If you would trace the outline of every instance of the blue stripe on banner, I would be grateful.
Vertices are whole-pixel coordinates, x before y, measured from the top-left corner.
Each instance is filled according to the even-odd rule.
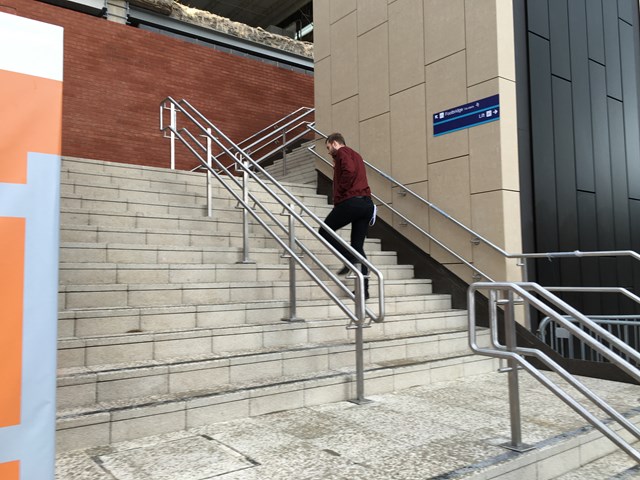
[[[435,134],[434,133],[434,137],[445,135],[445,134],[450,133],[469,128],[472,126],[476,126],[500,120],[500,116],[496,116],[496,117],[489,119],[479,123],[475,123],[471,125],[467,125],[459,127],[454,129],[448,130]]]
[[[479,110],[452,118],[436,122],[434,122],[434,127],[449,122],[457,120],[461,118],[470,116],[485,112],[489,110],[498,109],[500,104],[496,104],[481,110]]]

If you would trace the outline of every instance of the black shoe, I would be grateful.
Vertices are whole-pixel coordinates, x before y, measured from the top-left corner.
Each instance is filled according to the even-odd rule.
[[[346,275],[350,271],[348,267],[345,264],[342,269],[337,272],[337,275],[341,276]]]
[[[365,291],[365,300],[368,300],[370,297],[370,295],[368,291]],[[354,290],[353,293],[355,297],[356,292]]]

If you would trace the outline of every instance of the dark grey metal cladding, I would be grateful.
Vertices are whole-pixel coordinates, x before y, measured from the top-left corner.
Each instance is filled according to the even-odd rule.
[[[589,58],[602,64],[605,64],[604,38],[602,0],[586,0],[588,43]]]
[[[528,61],[531,158],[534,226],[535,250],[539,252],[551,251],[640,249],[640,38],[637,0],[527,0],[527,56],[520,55],[519,62]],[[584,259],[579,261],[539,261],[536,266],[536,279],[543,284],[627,286],[640,293],[640,267],[622,259]],[[629,313],[633,308],[632,304],[611,294],[578,299],[576,303],[590,313]]]
[[[618,11],[616,2],[611,2],[608,8],[604,9],[604,29],[605,55],[607,82],[607,95],[622,101],[621,55],[620,48],[621,39],[619,34],[618,21]]]
[[[639,38],[640,30],[638,24],[632,27],[620,21],[620,33],[622,80],[624,104],[624,114],[626,150],[628,161],[628,181],[630,197],[636,199],[640,199],[640,119],[638,113],[640,106],[640,64],[638,60]]]
[[[552,74],[569,80],[571,79],[571,71],[569,33],[569,24],[567,0],[554,0],[549,3],[549,18],[552,70]]]
[[[581,191],[595,192],[594,164],[592,142],[590,89],[587,81],[575,81],[571,83],[573,103],[574,139],[576,166],[576,188]],[[589,59],[586,6],[584,0],[569,0],[569,25],[571,52],[571,68],[575,78],[589,78]]]
[[[549,19],[548,0],[527,0],[528,31],[536,34],[547,39],[549,38]]]

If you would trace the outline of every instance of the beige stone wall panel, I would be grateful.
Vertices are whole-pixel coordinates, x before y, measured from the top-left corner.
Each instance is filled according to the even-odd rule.
[[[425,64],[429,64],[465,49],[465,19],[464,0],[424,0],[425,47]]]
[[[330,2],[330,17],[331,23],[334,23],[357,9],[357,0],[316,0],[314,1],[326,2]]]
[[[499,121],[472,128],[469,132],[469,146],[471,158],[471,164],[472,194],[500,189],[519,191],[519,176],[518,153],[516,96],[515,83],[501,78],[497,78],[469,88],[469,101],[483,98],[500,93],[500,103],[501,115]]]
[[[479,193],[497,190],[501,188],[502,182],[502,159],[500,155],[500,123],[497,121],[475,127],[469,130],[469,142],[471,162],[470,166],[471,172],[471,194]]]
[[[315,158],[315,167],[328,178],[331,179],[333,178],[333,171],[332,164],[328,164],[317,157],[313,157]],[[316,146],[315,151],[330,163],[333,162],[332,161],[326,150],[325,143],[324,139],[318,139],[315,143]]]
[[[313,4],[314,30],[313,32],[314,40],[314,60],[317,62],[329,56],[331,52],[331,37],[330,4],[329,0],[315,0]]]
[[[390,90],[393,94],[424,82],[424,20],[422,0],[398,0],[388,6],[389,12],[389,44]]]
[[[464,264],[460,263],[456,264],[448,264],[446,265],[449,270],[460,279],[468,284],[470,284],[476,281],[473,277],[474,272],[471,268]]]
[[[330,58],[326,58],[315,62],[314,81],[315,121],[317,128],[323,133],[328,134],[332,129],[332,108],[331,85],[331,62]]]
[[[447,159],[469,155],[468,129],[462,130],[436,137],[433,136],[433,114],[451,108],[467,103],[466,66],[466,54],[464,50],[448,57],[433,63],[425,67],[427,108],[426,114],[427,130],[427,139],[429,162],[436,162]]]
[[[341,130],[350,146],[361,152],[365,159],[404,183],[413,185],[424,196],[455,218],[510,252],[521,251],[521,240],[512,5],[508,0],[315,0],[314,7],[317,22],[316,29],[316,101],[318,126],[327,133]],[[415,201],[400,193],[370,171],[368,175],[373,192],[425,226],[452,249],[496,279],[520,279],[515,260],[505,260],[485,246],[471,246],[472,236],[435,212],[414,205]],[[501,119],[496,122],[433,138],[433,113],[500,93]],[[472,271],[450,255],[382,208],[379,216],[392,224],[404,235],[467,282],[472,282]],[[323,142],[318,151],[326,155]]]
[[[482,236],[509,253],[521,252],[519,192],[496,191],[473,195],[471,196],[473,214],[472,219],[473,229]],[[495,280],[519,281],[521,279],[516,260],[506,259],[494,250],[484,245],[474,247],[474,261],[477,266]]]
[[[350,14],[331,25],[331,81],[332,101],[334,104],[357,94],[358,88],[357,67],[358,63],[357,48],[356,16],[355,12]]]
[[[498,76],[498,43],[496,31],[497,26],[496,9],[496,0],[465,0],[467,53],[467,81],[469,86],[480,83]]]
[[[364,159],[384,172],[388,172],[391,170],[390,135],[390,115],[388,113],[369,119],[360,123],[360,152]],[[367,175],[370,187],[373,193],[386,202],[392,202],[391,191],[391,183],[383,177],[372,170],[368,170]]]
[[[332,106],[332,122],[333,132],[338,132],[342,133],[345,139],[347,145],[360,152],[358,112],[358,97],[355,96],[335,104]],[[328,134],[332,132],[324,132]]]
[[[466,226],[471,225],[471,212],[469,166],[469,157],[465,156],[429,165],[429,201]],[[429,228],[431,233],[439,240],[467,260],[471,260],[470,236],[462,229],[440,214],[433,213],[430,218]]]
[[[422,84],[391,96],[391,174],[398,182],[407,183],[427,180],[427,148],[426,144],[425,91]]]
[[[501,78],[507,79],[515,82],[516,78],[515,70],[515,44],[513,12],[513,5],[512,0],[496,0],[496,14],[497,36],[498,60],[498,73]]]
[[[422,229],[429,232],[429,219],[432,214],[428,206],[411,195],[407,193],[401,188],[397,186],[393,188],[393,206],[398,212],[406,217]],[[393,221],[394,228],[412,242],[423,250],[428,253],[430,249],[430,241],[428,237],[411,225],[407,225],[405,220],[396,214]],[[428,181],[406,185],[410,190],[425,199],[429,197],[428,185]]]
[[[387,7],[387,0],[357,0],[358,24],[358,36],[386,22],[388,18]]]
[[[360,108],[359,119],[363,120],[389,111],[389,77],[387,73],[389,68],[388,33],[386,23],[371,30],[358,38],[358,87]]]

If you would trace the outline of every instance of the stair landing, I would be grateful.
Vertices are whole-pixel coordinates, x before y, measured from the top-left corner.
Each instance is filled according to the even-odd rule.
[[[245,418],[99,447],[60,454],[57,459],[57,480],[89,479],[94,480],[198,480],[221,478],[226,480],[327,479],[407,480],[416,479],[497,479],[570,480],[576,478],[623,479],[640,477],[640,471],[631,459],[618,451],[612,443],[593,430],[576,414],[525,374],[521,375],[522,423],[523,441],[536,448],[520,455],[499,446],[509,440],[510,431],[506,374],[490,373],[370,397],[371,403],[359,406],[348,402],[339,402]],[[622,411],[636,418],[640,417],[638,406],[640,386],[583,378],[584,383]]]

